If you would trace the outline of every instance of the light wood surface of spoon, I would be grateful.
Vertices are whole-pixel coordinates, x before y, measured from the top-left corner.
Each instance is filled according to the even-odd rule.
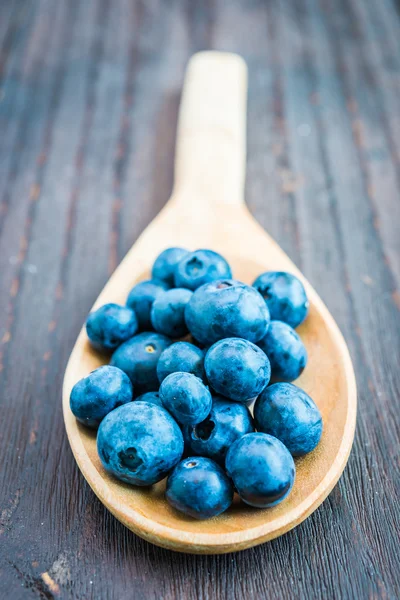
[[[297,330],[306,346],[309,358],[307,367],[296,383],[314,399],[323,414],[324,430],[320,444],[312,453],[296,461],[297,474],[292,494],[273,509],[258,510],[247,506],[236,498],[233,505],[225,514],[207,521],[189,519],[173,510],[164,499],[165,481],[148,489],[136,488],[120,482],[105,473],[97,454],[95,433],[76,422],[69,408],[70,390],[78,380],[106,361],[105,357],[92,350],[83,327],[72,352],[65,374],[63,390],[63,406],[65,425],[72,450],[82,473],[97,496],[116,518],[141,537],[157,545],[179,551],[208,554],[232,552],[253,546],[277,537],[299,524],[323,502],[338,480],[347,462],[354,436],[357,403],[355,377],[347,346],[335,322],[323,302],[288,257],[252,217],[244,203],[247,72],[245,63],[238,55],[204,51],[191,58],[186,75],[179,120],[175,169],[175,184],[171,199],[134,245],[104,288],[93,307],[109,302],[125,303],[129,291],[136,282],[149,277],[151,265],[158,254],[168,246],[182,246],[190,249],[210,248],[224,255],[231,265],[235,278],[251,284],[257,275],[268,270],[284,270],[295,274],[303,281],[310,301],[309,317]]]

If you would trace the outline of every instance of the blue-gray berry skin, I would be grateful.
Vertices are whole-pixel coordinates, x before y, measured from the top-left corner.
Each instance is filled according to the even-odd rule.
[[[133,384],[135,389],[135,393],[140,394],[150,391],[157,391],[159,386],[157,374],[157,366],[158,360],[161,354],[172,342],[169,338],[161,334],[154,332],[144,332],[137,335],[119,347],[112,355],[110,364],[118,367],[127,373]]]
[[[135,401],[116,409],[107,415],[100,425],[97,437],[97,448],[102,464],[107,471],[122,481],[139,486],[148,486],[162,480],[179,461],[183,452],[183,438],[180,428],[166,410],[152,403]]]
[[[290,273],[284,272],[276,272],[272,271],[261,274],[254,282],[253,285],[258,291],[264,299],[269,309],[271,319],[282,321],[295,328],[303,322],[308,314],[309,302],[303,285],[299,279]]]
[[[152,330],[151,313],[152,305],[157,298],[168,289],[168,285],[160,280],[148,280],[140,282],[133,287],[128,295],[127,306],[131,308],[135,311],[137,317],[140,330]]]
[[[286,446],[293,456],[302,456],[312,451],[319,443],[323,428],[322,416],[317,406],[307,393],[291,383],[276,383],[267,388],[259,397],[255,403],[254,412],[257,429],[276,437]]]
[[[212,396],[208,389],[204,384],[201,379],[189,373],[177,372],[169,375],[164,379],[160,387],[160,393],[163,405],[174,417],[180,424],[185,425],[197,424],[205,419],[210,412],[212,405]]]
[[[281,321],[271,321],[270,325],[265,336],[257,344],[267,355],[270,361],[272,374],[270,379],[274,382],[282,381],[285,382],[290,382],[298,378],[305,368],[307,361],[307,351],[301,339],[294,329],[289,325]]]
[[[233,499],[233,486],[226,474],[217,463],[207,458],[199,457],[190,457],[183,460],[177,465],[167,479],[166,497],[168,502],[177,510],[196,519],[206,519],[219,515],[229,508]]]
[[[135,398],[135,401],[144,401],[153,404],[158,405],[158,406],[163,408],[162,400],[158,391],[153,391],[151,392],[147,392]]]
[[[233,402],[222,397],[218,396],[213,398],[213,403],[211,411],[208,417],[200,423],[194,426],[186,426],[184,429],[184,437],[194,454],[211,458],[223,466],[225,465],[225,457],[231,445],[239,438],[248,433],[254,432],[254,424],[253,419],[249,410],[244,404]]]
[[[102,306],[89,314],[86,324],[86,329],[91,345],[98,350],[108,352],[115,350],[120,345],[127,340],[135,335],[138,329],[138,322],[136,314],[132,309],[114,303],[110,303]]]
[[[244,403],[257,396],[268,385],[271,373],[269,360],[263,351],[257,346],[247,340],[236,338],[227,338],[216,343],[208,350],[205,360],[205,368],[207,379],[211,387],[218,393],[232,400]]]
[[[157,365],[157,373],[160,384],[169,374],[176,372],[188,372],[204,380],[204,352],[199,348],[188,342],[176,342],[163,351]]]
[[[151,323],[155,330],[174,339],[185,336],[188,332],[187,326],[185,320],[185,308],[192,295],[190,290],[183,288],[175,288],[164,292],[157,297],[152,306],[151,313]]]
[[[174,278],[176,266],[185,256],[189,254],[189,251],[183,248],[177,247],[172,247],[161,252],[154,262],[152,270],[152,278],[157,279],[166,283],[170,287],[174,287]]]
[[[124,372],[117,368],[112,366],[107,365],[98,368],[76,383],[72,389],[70,396],[70,407],[72,412],[78,421],[91,428],[96,429],[107,414],[116,408],[132,400],[133,392],[132,384],[129,378]]]
[[[232,278],[231,268],[225,259],[219,254],[213,251],[205,249],[200,249],[186,255],[177,265],[175,271],[175,287],[182,287],[194,290],[206,283],[224,278]]]
[[[237,440],[228,451],[226,459],[226,469],[228,474],[232,479],[238,493],[243,501],[251,506],[262,508],[272,507],[280,503],[291,491],[295,478],[295,466],[292,456],[284,444],[274,437],[263,433],[250,433]]]
[[[269,311],[261,295],[253,288],[236,280],[224,279],[204,285],[195,291],[186,307],[185,313],[186,323],[193,337],[205,346],[209,346],[219,340],[228,337],[240,337],[255,343],[265,336],[270,320]]]

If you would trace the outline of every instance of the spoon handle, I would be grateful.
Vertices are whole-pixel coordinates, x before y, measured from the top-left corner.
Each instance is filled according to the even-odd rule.
[[[174,196],[177,201],[207,204],[221,203],[231,205],[244,202],[244,191],[246,156],[246,111],[247,89],[247,68],[243,59],[238,55],[230,53],[208,51],[195,54],[189,61],[186,73],[179,116],[175,164],[175,177]]]

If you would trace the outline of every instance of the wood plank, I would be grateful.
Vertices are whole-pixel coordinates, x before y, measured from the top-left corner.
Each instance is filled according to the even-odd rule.
[[[399,11],[395,1],[292,0],[269,3],[258,0],[183,2],[176,0],[92,0],[85,3],[18,0],[1,4],[0,40],[3,44],[0,113],[0,294],[1,404],[5,407],[0,424],[0,568],[1,592],[13,598],[240,598],[399,598],[397,532],[399,528],[397,463],[398,452],[400,260],[399,243],[400,120],[399,107]],[[95,498],[76,468],[65,438],[60,407],[60,388],[66,360],[85,314],[113,268],[166,201],[171,190],[176,117],[185,62],[193,51],[208,47],[243,53],[250,67],[247,197],[252,212],[302,269],[329,306],[347,338],[356,367],[360,404],[356,442],[346,474],[322,507],[295,531],[266,545],[234,555],[216,557],[177,555],[146,544],[119,524]]]

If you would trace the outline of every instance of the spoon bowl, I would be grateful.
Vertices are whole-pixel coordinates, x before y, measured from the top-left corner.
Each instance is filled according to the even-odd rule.
[[[296,383],[312,397],[322,413],[324,429],[320,444],[312,453],[296,460],[296,480],[292,492],[281,504],[269,509],[253,509],[235,497],[232,507],[225,513],[207,521],[196,521],[176,512],[164,499],[165,480],[149,488],[138,488],[122,483],[106,473],[97,454],[95,433],[77,422],[69,409],[69,397],[73,385],[92,370],[107,362],[107,358],[91,348],[84,327],[80,332],[66,369],[63,390],[63,406],[65,425],[72,450],[81,471],[96,495],[117,519],[138,535],[159,546],[188,553],[211,554],[232,552],[253,546],[277,537],[299,524],[321,504],[336,484],[347,462],[354,436],[357,403],[355,377],[347,346],[334,320],[318,295],[288,257],[252,217],[244,203],[246,98],[246,66],[240,57],[229,53],[203,52],[194,56],[188,65],[179,120],[174,189],[171,199],[134,245],[106,285],[93,308],[108,302],[125,303],[129,291],[136,282],[150,277],[150,268],[157,255],[168,246],[181,246],[190,249],[209,248],[221,253],[230,263],[235,278],[250,284],[261,273],[268,270],[288,271],[300,278],[304,285],[310,302],[309,316],[297,330],[307,349],[309,360],[306,368]]]

